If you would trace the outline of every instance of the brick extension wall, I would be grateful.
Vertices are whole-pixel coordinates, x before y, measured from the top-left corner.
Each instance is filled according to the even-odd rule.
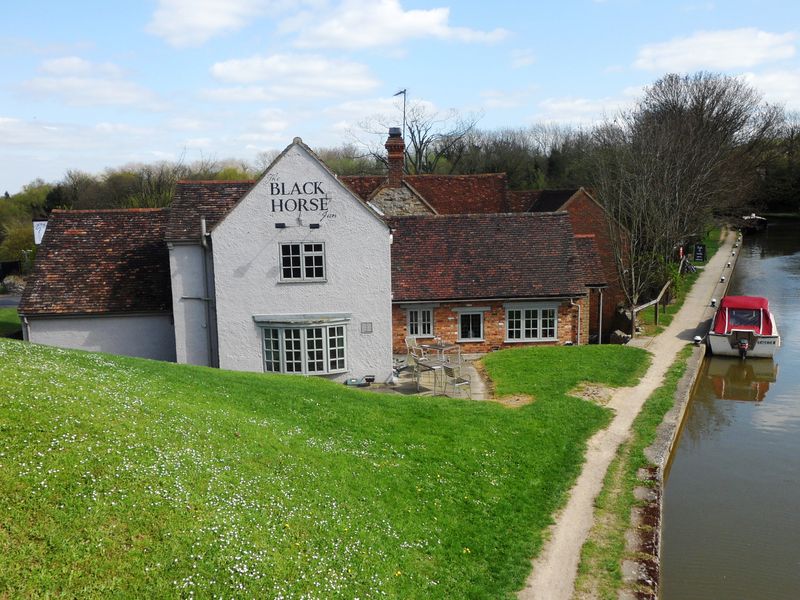
[[[468,303],[441,303],[433,309],[434,335],[449,343],[458,343],[463,353],[485,353],[494,349],[538,345],[549,345],[562,344],[568,341],[577,342],[577,331],[578,311],[577,304],[581,304],[581,329],[580,344],[588,343],[589,327],[588,308],[589,304],[588,297],[576,301],[576,306],[571,306],[569,301],[562,302],[558,311],[558,341],[538,342],[506,342],[504,301],[474,301],[469,304],[478,307],[490,306],[490,310],[485,312],[483,321],[484,331],[484,342],[457,342],[458,336],[459,314],[453,308],[468,308]],[[405,338],[408,334],[407,325],[407,306],[392,305],[392,318],[393,353],[399,354],[406,353]]]
[[[608,286],[603,292],[603,325],[604,335],[609,333],[616,315],[616,306],[626,300],[618,279],[611,238],[609,234],[607,216],[603,208],[587,195],[582,189],[568,201],[565,207],[569,214],[572,228],[575,234],[594,234],[599,256]],[[594,301],[600,302],[595,291],[592,295],[593,307],[590,327],[592,332],[596,334],[599,320],[599,306]]]

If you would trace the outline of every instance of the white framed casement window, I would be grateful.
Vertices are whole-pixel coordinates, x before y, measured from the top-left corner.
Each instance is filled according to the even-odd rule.
[[[322,375],[346,372],[346,328],[344,324],[321,325],[314,324],[306,326],[268,326],[263,328],[264,371],[268,372],[291,373],[309,375]]]
[[[476,341],[483,341],[483,312],[459,312],[459,322],[458,337],[457,341],[461,342]]]
[[[433,314],[433,308],[409,308],[407,311],[407,330],[409,336],[418,337],[434,337]]]
[[[557,316],[558,306],[553,304],[515,304],[506,306],[506,342],[547,341],[554,341],[558,339],[557,325],[558,321]]]
[[[325,246],[324,242],[289,242],[279,244],[280,264],[280,280],[284,282],[326,281],[326,273]]]

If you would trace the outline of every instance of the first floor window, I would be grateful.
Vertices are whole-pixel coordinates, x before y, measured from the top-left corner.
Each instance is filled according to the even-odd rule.
[[[408,335],[418,337],[433,337],[433,313],[432,309],[408,309]]]
[[[342,372],[346,370],[345,352],[346,348],[345,325],[326,325],[322,326],[294,327],[290,328],[270,327],[264,328],[264,369],[268,372],[275,372],[309,374],[324,374]]]
[[[281,279],[285,281],[304,281],[325,280],[325,265],[324,246],[322,242],[284,243],[280,245],[281,263]]]
[[[522,307],[518,308],[508,308],[506,314],[507,336],[508,340],[530,341],[555,339],[557,328],[557,312],[555,307]]]
[[[479,313],[461,313],[459,316],[459,341],[480,340],[483,338],[482,324],[483,326],[483,313],[477,312]]]

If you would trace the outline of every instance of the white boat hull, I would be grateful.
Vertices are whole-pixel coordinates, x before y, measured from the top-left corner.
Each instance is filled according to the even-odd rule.
[[[735,331],[729,334],[723,335],[710,332],[707,337],[708,344],[711,349],[712,354],[720,356],[740,356],[740,351],[738,345],[738,340],[742,337],[748,337],[747,332],[740,333]],[[753,335],[750,331],[752,342],[746,353],[746,357],[763,358],[768,358],[773,357],[776,351],[780,346],[780,335],[763,336],[759,335]]]

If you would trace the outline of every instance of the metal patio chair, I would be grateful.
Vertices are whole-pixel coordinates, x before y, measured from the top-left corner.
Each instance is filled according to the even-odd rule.
[[[457,395],[457,391],[461,388],[466,388],[467,392],[467,398],[471,400],[471,378],[467,375],[462,376],[460,373],[460,368],[446,363],[442,365],[443,370],[444,382],[443,389],[445,394],[446,394],[448,383],[452,386],[454,395]]]

